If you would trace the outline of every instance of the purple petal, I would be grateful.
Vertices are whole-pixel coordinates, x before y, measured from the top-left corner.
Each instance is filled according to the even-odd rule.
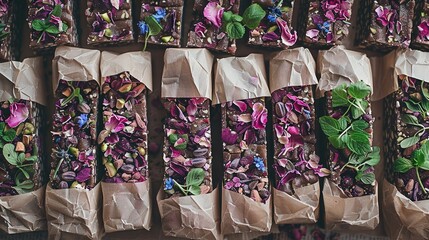
[[[91,175],[91,168],[83,168],[82,170],[78,172],[76,177],[75,179],[79,182],[84,182],[90,179]]]

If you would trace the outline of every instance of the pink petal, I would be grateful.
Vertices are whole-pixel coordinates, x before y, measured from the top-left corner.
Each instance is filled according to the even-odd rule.
[[[247,104],[243,101],[233,101],[233,104],[237,106],[240,110],[242,112],[246,111],[247,107]]]
[[[252,117],[251,114],[242,114],[238,116],[238,121],[246,123],[248,123],[252,121]]]
[[[266,125],[268,118],[267,119],[268,112],[264,105],[258,102],[253,105],[252,122],[252,127],[255,129],[264,129]]]
[[[11,103],[9,107],[10,111],[10,115],[5,121],[11,129],[16,127],[27,119],[29,114],[29,111],[27,107],[24,103]]]
[[[276,22],[281,32],[281,35],[282,43],[289,47],[294,45],[296,43],[297,39],[297,33],[298,32],[294,31],[293,35],[290,30],[286,21],[280,18],[278,18],[277,17]]]
[[[284,130],[283,126],[282,126],[278,124],[274,124],[274,127],[277,138],[281,137],[283,135],[284,131]]]
[[[201,38],[205,36],[204,34],[207,30],[207,29],[202,22],[198,22],[195,26],[195,30],[194,28],[195,33],[198,37],[202,37]]]
[[[326,18],[333,22],[334,20],[335,22],[335,17],[334,13],[330,10],[326,12],[325,15]]]
[[[332,32],[329,32],[326,37],[326,39],[327,43],[331,43],[333,40],[333,36]]]
[[[187,110],[187,114],[192,116],[195,115],[196,111],[197,111],[197,107],[195,99],[190,99],[186,110]]]
[[[221,22],[224,10],[217,2],[209,2],[204,9],[203,13],[204,17],[212,23],[212,24],[218,28],[220,27],[222,23]]]
[[[105,125],[105,129],[111,132],[115,133],[121,131],[122,131],[125,126],[124,124],[127,120],[128,119],[120,115],[112,114],[109,118]]]
[[[311,29],[306,32],[306,36],[315,41],[319,40],[318,39],[319,34],[319,30],[315,29]]]
[[[288,132],[292,135],[300,135],[300,132],[298,127],[294,126],[289,126],[287,129]]]

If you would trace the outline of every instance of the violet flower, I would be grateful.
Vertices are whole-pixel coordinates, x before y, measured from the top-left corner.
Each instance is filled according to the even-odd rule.
[[[239,178],[237,177],[232,177],[234,178],[230,181],[226,182],[225,187],[225,189],[229,189],[228,190],[234,187],[239,188],[237,187],[241,187],[241,183]]]
[[[394,14],[393,10],[386,8],[382,6],[380,6],[375,10],[377,14],[377,20],[381,25],[385,27],[389,25],[393,24],[394,18]]]
[[[265,33],[262,37],[262,40],[265,41],[275,41],[279,39],[281,37],[274,32],[267,32],[269,33]]]
[[[27,107],[24,103],[19,103],[13,102],[15,103],[11,103],[9,107],[10,111],[10,115],[5,121],[11,129],[16,127],[27,119],[29,115],[29,111]]]
[[[209,2],[204,9],[203,14],[205,18],[211,22],[214,26],[218,28],[221,26],[222,22],[222,18],[224,10],[224,8],[216,2]]]
[[[252,127],[255,129],[263,129],[267,126],[266,125],[268,119],[267,114],[268,116],[268,112],[264,105],[258,102],[253,105],[252,122]]]
[[[427,21],[422,21],[418,27],[419,33],[419,37],[423,40],[429,40],[429,22]]]
[[[84,182],[90,179],[91,175],[91,168],[84,168],[78,172],[76,176],[75,180],[79,182]]]
[[[289,47],[294,45],[296,43],[297,39],[297,35],[296,31],[291,32],[286,21],[280,18],[277,18],[276,21],[281,33],[281,35],[282,43]]]
[[[115,133],[123,130],[125,126],[124,123],[128,120],[125,117],[114,114],[112,114],[109,118],[105,125],[105,129],[111,132]]]

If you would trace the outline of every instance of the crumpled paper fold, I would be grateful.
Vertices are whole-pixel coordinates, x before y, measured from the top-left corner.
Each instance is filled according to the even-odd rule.
[[[182,49],[170,48],[165,51],[164,60],[164,66],[162,78],[161,93],[161,98],[181,98],[200,97],[212,99],[212,77],[213,55],[206,49]]]
[[[255,201],[251,198],[241,194],[222,188],[222,223],[221,221],[222,229],[222,234],[226,235],[244,232],[269,232],[272,225],[272,209],[271,196],[266,203],[260,203]]]
[[[372,101],[377,101],[382,99],[392,93],[398,90],[398,86],[397,77],[395,69],[395,64],[397,53],[397,51],[393,51],[388,54],[384,56],[380,57],[378,56],[370,58],[374,82],[373,81],[374,86],[373,90]]]
[[[323,191],[323,195],[325,211],[325,223],[326,230],[341,231],[359,231],[372,230],[376,228],[380,221],[379,216],[378,191],[378,185],[375,186],[375,194],[351,198],[347,197],[339,187],[329,180],[325,180]]]
[[[269,81],[270,89],[271,93],[275,91],[286,87],[301,86],[317,85],[318,81],[316,75],[316,63],[311,54],[309,50],[301,47],[296,49],[284,50],[276,54],[270,61],[270,77]]]
[[[101,84],[105,83],[104,82],[104,78],[110,76],[116,75],[123,72],[127,71],[132,76],[138,80],[142,83],[150,90],[152,90],[152,76],[151,53],[144,51],[131,52],[120,54],[112,53],[114,52],[103,51],[101,55],[100,69],[101,73]]]
[[[211,193],[193,196],[173,197],[164,199],[164,192],[161,187],[157,195],[157,200],[162,222],[162,228],[165,235],[169,236],[196,239],[222,239],[220,234],[219,227],[220,218],[219,214],[218,193],[218,188],[214,189]]]
[[[320,189],[319,182],[313,184],[299,188],[295,189],[294,195],[290,195],[282,191],[273,188],[274,216],[274,220],[276,224],[301,224],[316,223],[319,217],[319,209]]]
[[[48,235],[49,239],[61,240],[70,239],[74,240],[79,239],[101,239],[103,234],[102,213],[101,208],[102,204],[101,187],[98,183],[92,190],[82,189],[52,189],[48,184],[46,191],[46,214],[48,222]]]
[[[104,228],[106,232],[111,232],[142,229],[150,230],[151,226],[152,205],[151,194],[151,185],[149,179],[144,182],[138,183],[106,183],[102,182],[101,184],[103,196],[103,212]]]
[[[398,240],[403,239],[409,239],[418,240],[429,239],[429,200],[416,201],[412,201],[397,190],[395,186],[384,180],[383,185],[383,199],[382,206],[386,231],[390,239]]]
[[[362,80],[373,89],[373,81],[370,60],[365,54],[358,52],[347,50],[342,46],[330,48],[330,50],[320,51],[318,57],[318,71],[321,76],[319,80],[317,95],[319,97],[323,97],[325,92],[333,89],[345,83],[348,85]]]
[[[265,68],[264,59],[262,54],[251,54],[246,57],[231,57],[220,59],[217,62],[215,73],[215,87],[213,95],[213,105],[231,101],[264,97],[270,97],[270,92],[267,83],[267,78]]]

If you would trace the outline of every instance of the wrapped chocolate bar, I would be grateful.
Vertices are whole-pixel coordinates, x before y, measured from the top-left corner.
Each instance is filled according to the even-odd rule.
[[[99,72],[100,54],[99,50],[89,50],[70,47],[58,47],[55,52],[53,63],[53,83],[55,102],[52,131],[53,145],[51,156],[51,166],[50,183],[47,188],[46,197],[48,225],[49,236],[54,239],[70,238],[93,239],[101,236],[101,186],[96,184],[99,179],[97,171],[97,120],[100,86]]]
[[[427,114],[428,110],[429,97],[428,93],[429,79],[427,72],[429,65],[429,53],[407,50],[389,54],[382,60],[386,62],[385,58],[396,59],[396,63],[385,67],[383,72],[387,73],[381,84],[389,90],[385,94],[385,126],[389,126],[385,130],[385,142],[386,176],[387,180],[383,186],[383,211],[385,215],[387,232],[392,239],[429,239],[429,188],[428,184],[429,178],[429,162],[427,157],[429,144],[428,126],[429,118]]]
[[[147,101],[146,96],[152,87],[151,56],[149,52],[128,52],[120,55],[108,52],[102,52],[100,67],[102,79],[102,98],[103,126],[98,138],[98,142],[101,146],[102,158],[105,170],[105,177],[102,183],[104,228],[106,232],[133,230],[144,228],[149,230],[151,225],[151,210],[150,183],[148,171],[148,154]]]
[[[391,49],[394,47],[408,47],[411,42],[412,27],[414,14],[415,0],[405,0],[399,2],[395,0],[361,0],[357,20],[357,26],[355,43],[361,47],[379,51],[383,51]]]
[[[0,0],[0,7],[2,10],[0,13],[0,61],[16,60],[19,58],[20,46],[20,34],[21,32],[18,27],[21,23],[20,18],[20,13],[19,9],[23,8],[24,1]],[[14,29],[14,31],[10,30]]]
[[[20,62],[5,62],[0,64],[0,85],[2,89],[0,93],[0,207],[0,229],[9,234],[46,230],[46,222],[44,204],[44,196],[46,179],[44,169],[45,160],[42,142],[43,134],[46,130],[44,115],[47,102],[43,71],[43,62],[41,58],[30,58]]]
[[[162,78],[161,93],[165,108],[168,112],[164,124],[164,150],[163,158],[165,167],[164,182],[157,196],[164,234],[168,236],[181,237],[196,239],[216,239],[220,238],[219,223],[220,219],[218,205],[218,190],[213,188],[210,115],[210,104],[212,92],[211,73],[213,62],[213,56],[205,49],[167,49],[164,58],[164,66]]]
[[[412,45],[410,46],[414,49],[427,50],[425,51],[429,50],[429,1],[427,0],[417,0],[414,14],[415,16],[415,20],[413,26],[414,29],[413,34]]]
[[[78,43],[78,38],[76,25],[75,14],[77,8],[76,3],[78,2],[71,0],[49,0],[45,1],[35,0],[28,0],[28,23],[30,30],[30,48],[41,50],[62,45],[69,45],[76,46]]]
[[[324,0],[310,0],[302,3],[301,8],[302,9],[299,16],[299,38],[306,46],[324,48],[328,48],[337,45],[341,45],[344,39],[348,36],[351,23],[351,19],[352,7],[354,0],[340,0],[336,1]]]
[[[273,190],[274,212],[274,219],[277,224],[315,223],[318,219],[319,213],[319,202],[320,194],[319,177],[325,176],[329,171],[323,168],[316,153],[315,108],[313,94],[313,86],[318,84],[315,71],[316,64],[309,50],[301,48],[290,50],[285,50],[275,55],[270,62],[270,86],[273,108],[274,154],[275,186]]]
[[[144,42],[145,44],[144,50],[146,49],[147,43],[154,44],[177,47],[180,47],[183,12],[184,1],[154,1],[144,0],[142,4],[141,11],[140,20],[137,25],[139,30],[139,42]]]
[[[297,40],[297,33],[292,28],[292,21],[294,4],[295,0],[277,0],[273,1],[257,0],[253,0],[252,2],[257,4],[263,8],[266,14],[261,23],[254,28],[250,30],[248,43],[257,46],[277,48],[287,48],[293,46]]]
[[[266,127],[268,116],[268,112],[265,105],[265,97],[271,96],[266,81],[266,74],[263,56],[258,54],[250,54],[249,56],[240,58],[232,57],[218,60],[215,76],[214,104],[221,104],[222,120],[223,164],[224,168],[222,193],[222,233],[227,235],[244,232],[267,232],[271,230],[272,220],[270,190],[267,168],[267,154]]]
[[[87,0],[87,8],[85,12],[89,30],[90,29],[87,41],[89,45],[115,44],[122,43],[128,43],[133,42],[134,38],[133,35],[132,12],[132,5],[131,0],[122,0],[124,1],[114,0],[107,1],[99,0]]]
[[[318,59],[321,76],[319,83],[319,90],[326,99],[326,111],[325,116],[319,118],[319,124],[328,141],[329,156],[326,163],[331,173],[324,185],[323,195],[325,210],[325,221],[327,229],[344,230],[366,230],[373,229],[379,224],[379,214],[377,184],[375,179],[374,168],[380,161],[380,149],[372,144],[372,129],[374,118],[371,113],[370,97],[372,92],[372,73],[369,59],[364,54],[346,50],[341,47],[335,47],[330,50],[321,52]]]

